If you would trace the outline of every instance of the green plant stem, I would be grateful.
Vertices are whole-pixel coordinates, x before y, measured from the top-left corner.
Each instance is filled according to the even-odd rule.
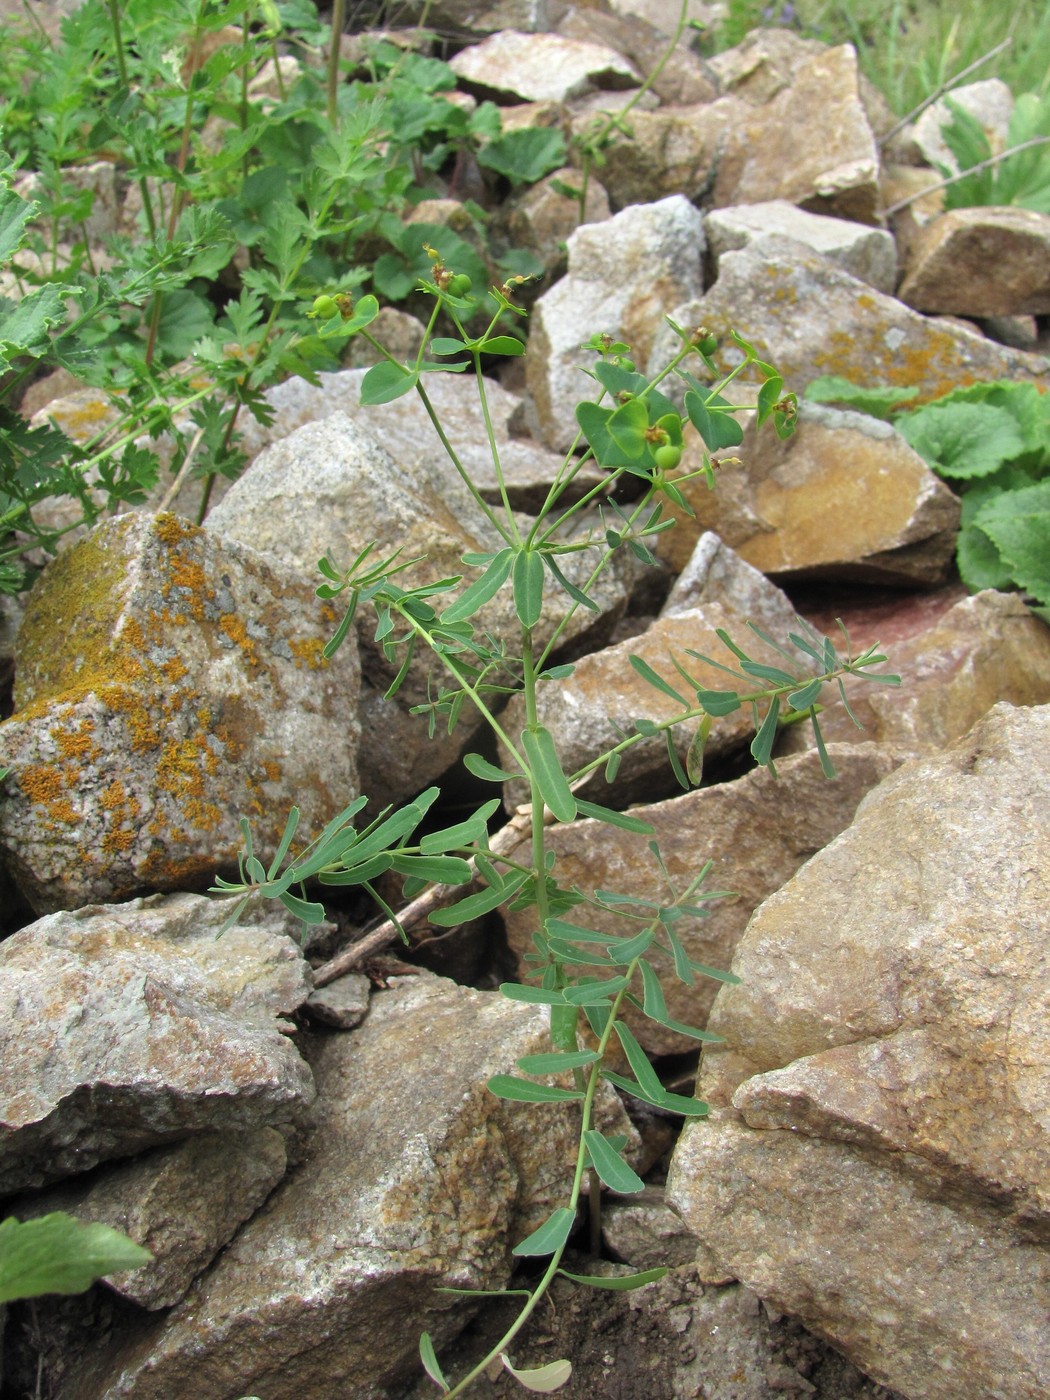
[[[327,69],[327,119],[334,128],[338,115],[338,89],[341,41],[345,20],[345,0],[333,0],[330,33],[330,44]]]
[[[601,1078],[601,1068],[621,1006],[642,959],[638,957],[629,965],[625,974],[626,984],[615,996],[597,1050],[598,1057],[589,1070],[585,1095],[581,1110],[581,1128],[575,1168],[568,1204],[568,1209],[577,1210],[587,1166],[585,1133],[589,1130],[592,1118],[594,1101]],[[479,1363],[446,1394],[446,1400],[460,1395],[497,1360],[523,1328],[548,1290],[558,1272],[568,1241],[556,1250],[543,1274],[512,1325]]]
[[[130,90],[130,85],[123,41],[120,17],[119,0],[107,0],[107,4],[114,41],[114,48],[121,84],[125,90]],[[139,177],[137,182],[139,187],[148,228],[151,238],[156,239],[157,227],[147,177],[143,175]]]

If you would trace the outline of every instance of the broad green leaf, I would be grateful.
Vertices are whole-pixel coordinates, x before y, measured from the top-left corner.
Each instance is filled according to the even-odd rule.
[[[513,582],[515,610],[522,627],[530,629],[540,620],[542,609],[544,571],[542,555],[536,551],[522,549],[513,558]]]
[[[685,394],[685,407],[691,422],[700,435],[709,451],[716,451],[728,447],[740,445],[743,440],[743,428],[729,413],[719,410],[719,405],[725,405],[726,401],[717,396],[709,396],[706,400],[693,389]]]
[[[577,806],[560,763],[553,737],[545,727],[522,730],[521,739],[534,778],[544,803],[559,821],[570,822],[576,817]]]
[[[560,1207],[551,1214],[546,1221],[525,1239],[515,1246],[512,1252],[516,1257],[529,1257],[551,1255],[557,1252],[567,1241],[576,1219],[575,1212],[567,1207]]]
[[[525,346],[521,341],[514,337],[504,335],[487,338],[477,346],[478,350],[485,353],[496,354],[513,357],[520,356],[525,353]]]
[[[521,1057],[517,1062],[518,1067],[525,1073],[535,1075],[558,1074],[565,1071],[583,1067],[594,1063],[599,1057],[596,1051],[580,1050],[543,1053]]]
[[[793,709],[801,711],[809,709],[819,698],[823,684],[823,680],[816,678],[800,689],[789,694],[787,698],[789,704]]]
[[[619,1194],[632,1194],[644,1189],[644,1183],[602,1133],[596,1130],[588,1130],[583,1136],[592,1165],[605,1185]]]
[[[279,902],[292,913],[308,925],[313,926],[323,923],[326,918],[326,912],[324,906],[318,903],[304,900],[287,892],[279,895]]]
[[[651,835],[655,829],[651,824],[637,817],[577,798],[576,803],[578,814],[624,830],[644,835]]]
[[[417,371],[410,371],[402,365],[386,361],[382,361],[368,369],[361,382],[360,389],[360,402],[362,406],[379,405],[393,401],[411,391],[418,381],[419,375]]]
[[[448,607],[441,613],[441,621],[447,624],[466,620],[474,616],[478,609],[492,598],[507,579],[515,558],[514,551],[509,547],[500,551],[491,561],[483,573]]]
[[[11,189],[4,178],[0,178],[0,262],[6,262],[25,240],[25,227],[37,211],[39,205],[24,200]]]
[[[401,874],[436,884],[456,885],[468,882],[473,877],[469,862],[461,857],[439,854],[395,854],[391,858],[391,868]]]
[[[65,297],[69,295],[68,289],[49,284],[30,290],[17,304],[0,296],[0,369],[4,368],[10,361],[23,354],[42,354],[48,342],[48,330],[66,319]]]
[[[784,388],[783,379],[778,375],[773,375],[765,380],[759,389],[756,401],[757,417],[757,422],[759,426],[765,423],[775,406],[780,401]]]
[[[423,1332],[419,1339],[419,1352],[424,1369],[429,1377],[437,1383],[444,1392],[448,1391],[450,1387],[443,1374],[429,1333]]]
[[[477,155],[478,163],[504,176],[514,184],[533,184],[566,163],[566,147],[564,135],[557,127],[523,127],[501,135],[481,148]]]
[[[541,1084],[537,1084],[509,1075],[498,1075],[489,1079],[487,1086],[492,1093],[501,1098],[517,1102],[548,1103],[578,1100],[582,1100],[584,1096],[582,1092]]]
[[[901,388],[893,387],[862,387],[838,376],[822,376],[810,381],[805,390],[804,398],[815,402],[839,404],[868,414],[882,420],[888,420],[899,407],[906,404],[916,397],[919,391],[914,387]]]
[[[513,1366],[505,1353],[501,1353],[500,1358],[504,1367],[522,1387],[531,1392],[549,1394],[557,1390],[571,1378],[572,1368],[569,1361],[562,1359],[548,1363],[538,1368],[528,1369],[518,1369]]]
[[[549,990],[517,983],[505,983],[500,985],[499,991],[510,1000],[531,1004],[558,1006],[565,1006],[565,997],[563,992],[555,989]]]
[[[11,1217],[0,1223],[0,1303],[50,1294],[74,1294],[83,1292],[97,1280],[107,1275],[141,1267],[152,1260],[152,1254],[116,1230],[103,1224],[83,1222],[61,1211],[23,1222]]]
[[[459,354],[467,348],[465,342],[458,338],[450,337],[434,337],[429,343],[428,347],[431,352],[438,355]]]
[[[699,689],[697,693],[698,702],[709,716],[721,717],[729,714],[740,708],[740,699],[736,691],[718,691],[703,689]]]
[[[581,1275],[559,1268],[558,1273],[579,1284],[614,1291],[631,1291],[663,1278],[670,1270],[665,1266],[660,1266],[629,1275]]]
[[[1050,480],[1044,480],[1027,489],[1007,492],[987,502],[975,518],[974,524],[988,536],[1009,568],[1013,582],[1041,603],[1050,603]]]
[[[510,771],[497,767],[480,755],[472,752],[464,755],[463,764],[473,775],[487,781],[498,782],[502,783],[523,777],[521,773]]]
[[[676,701],[684,707],[688,709],[688,703],[683,696],[662,677],[641,657],[636,654],[629,654],[628,660],[635,672],[653,687]]]
[[[1025,451],[1025,442],[1016,420],[1008,410],[986,403],[982,404],[936,401],[901,417],[897,424],[898,429],[917,453],[939,474],[954,480],[967,480],[989,475]]]
[[[639,399],[630,399],[614,410],[607,424],[608,431],[621,450],[633,460],[640,459],[645,453],[648,446],[645,435],[649,425],[649,412],[645,403]]]

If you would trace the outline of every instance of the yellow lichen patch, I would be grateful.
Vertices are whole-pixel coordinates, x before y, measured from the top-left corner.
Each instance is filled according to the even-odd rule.
[[[814,355],[813,364],[820,372],[844,377],[860,385],[884,385],[919,388],[919,395],[911,401],[914,406],[942,397],[953,389],[973,383],[982,377],[981,372],[965,367],[957,343],[948,332],[928,327],[923,330],[920,344],[903,339],[896,347],[886,343],[889,332],[883,322],[877,320],[860,331],[835,330],[828,335],[828,348]]]
[[[133,749],[140,753],[157,748],[161,741],[161,736],[144,698],[140,693],[120,685],[106,685],[97,688],[98,697],[108,708],[122,716],[127,726]]]
[[[274,759],[263,760],[262,767],[268,782],[276,783],[281,780],[282,772],[280,764]]]
[[[174,549],[188,539],[200,538],[203,533],[200,528],[195,526],[175,515],[166,512],[157,516],[154,522],[154,532],[157,538],[170,548]]]
[[[298,666],[314,670],[322,669],[328,665],[328,659],[323,656],[323,650],[325,643],[319,638],[290,640],[289,646]]]
[[[101,753],[100,747],[92,737],[95,722],[90,718],[84,718],[75,732],[60,729],[55,732],[54,737],[60,756],[67,761],[78,760],[82,762],[92,760]]]
[[[254,669],[259,666],[256,641],[248,635],[244,621],[235,614],[228,613],[222,615],[219,620],[219,625],[224,634],[244,653],[250,667]]]
[[[101,841],[101,848],[106,854],[114,857],[127,852],[134,844],[134,833],[131,828],[121,826],[112,829],[104,834]]]
[[[56,767],[41,765],[32,765],[22,770],[18,775],[18,781],[23,793],[30,801],[46,805],[59,800],[62,794],[63,782],[59,771]]]
[[[188,669],[180,657],[176,656],[165,662],[161,668],[166,679],[172,684],[176,684],[188,674]]]

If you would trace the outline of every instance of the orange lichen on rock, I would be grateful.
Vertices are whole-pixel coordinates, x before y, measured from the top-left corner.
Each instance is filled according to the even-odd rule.
[[[307,639],[294,639],[289,642],[290,648],[297,665],[306,667],[312,670],[324,669],[328,664],[328,658],[324,657],[323,652],[325,643],[319,638],[309,638]]]

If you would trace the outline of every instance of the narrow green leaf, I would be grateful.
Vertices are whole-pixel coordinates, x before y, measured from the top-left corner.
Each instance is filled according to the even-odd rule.
[[[471,752],[464,755],[463,764],[473,775],[484,780],[500,783],[522,778],[523,774],[499,768],[480,755]]]
[[[546,1221],[525,1239],[515,1246],[512,1252],[516,1257],[530,1257],[554,1254],[566,1243],[575,1222],[575,1212],[567,1207],[560,1207],[551,1214]]]
[[[450,1387],[445,1378],[439,1364],[431,1338],[427,1332],[423,1332],[419,1339],[419,1352],[424,1369],[429,1377],[445,1392],[449,1391]]]
[[[578,814],[630,832],[645,835],[651,835],[655,828],[649,823],[637,817],[577,798],[576,803]]]
[[[502,983],[499,989],[502,994],[510,1000],[530,1004],[557,1006],[566,1005],[564,993],[560,990],[554,989],[544,989],[516,983]]]
[[[597,613],[601,611],[599,604],[592,599],[573,583],[564,573],[551,553],[544,552],[541,556],[546,566],[561,586],[575,602],[593,612]],[[559,668],[552,668],[552,671],[544,674],[551,674]]]
[[[589,1129],[583,1136],[592,1165],[605,1185],[619,1194],[632,1194],[644,1189],[644,1183],[601,1132]]]
[[[545,727],[541,726],[522,731],[521,740],[536,783],[544,803],[559,821],[570,822],[576,817],[577,805],[559,760],[553,737]]]
[[[635,654],[629,654],[628,660],[633,669],[652,686],[666,695],[675,700],[685,708],[688,708],[688,703],[683,696],[652,668],[642,657]]]
[[[543,585],[544,577],[543,556],[537,551],[523,549],[516,554],[513,561],[513,587],[516,614],[523,628],[530,629],[539,622],[542,612]]]
[[[453,927],[471,921],[496,908],[511,897],[528,878],[527,872],[513,872],[500,887],[491,887],[471,894],[452,905],[430,912],[429,922],[441,927]]]
[[[312,926],[323,923],[327,915],[323,905],[305,900],[286,892],[279,896],[279,902],[293,914],[307,924]]]
[[[587,983],[583,983],[563,989],[562,995],[565,1002],[577,1006],[586,1006],[607,1001],[629,984],[624,976]]]
[[[541,1084],[537,1084],[509,1075],[497,1075],[489,1079],[487,1086],[490,1092],[503,1099],[520,1102],[543,1103],[582,1100],[584,1096],[582,1092]]]
[[[670,1271],[665,1265],[628,1275],[581,1275],[559,1268],[558,1273],[576,1283],[587,1286],[615,1291],[631,1291],[663,1278]]]
[[[823,773],[826,778],[831,779],[836,776],[836,771],[828,753],[823,735],[818,720],[815,706],[810,712],[810,717],[817,749]]]
[[[694,1098],[678,1095],[662,1090],[659,1098],[648,1094],[637,1082],[608,1070],[602,1070],[602,1077],[627,1094],[653,1106],[690,1117],[706,1116],[708,1112],[708,1105]]]
[[[788,703],[793,709],[801,711],[807,710],[815,703],[821,692],[823,681],[819,678],[813,680],[803,687],[788,695]]]
[[[664,1091],[656,1072],[638,1041],[625,1023],[618,1021],[614,1028],[637,1080],[644,1091],[656,1100]]]
[[[441,621],[447,624],[466,620],[474,616],[478,609],[495,595],[508,577],[514,560],[514,551],[508,547],[497,554],[482,574],[464,592],[461,596],[442,612]]]
[[[453,826],[425,835],[419,843],[421,852],[429,855],[467,847],[475,841],[484,839],[487,835],[487,824],[489,819],[501,806],[500,798],[494,798],[485,803],[470,817],[464,821]]]
[[[702,781],[706,741],[710,733],[712,716],[706,713],[697,728],[687,750],[685,766],[687,778],[693,788],[699,787]]]
[[[570,1361],[562,1359],[548,1363],[538,1368],[519,1370],[513,1366],[505,1353],[500,1353],[500,1358],[505,1368],[523,1388],[531,1392],[547,1394],[552,1393],[558,1389],[570,1379],[572,1372]]]
[[[665,1019],[668,1013],[662,985],[657,974],[648,962],[643,960],[640,965],[642,974],[644,993],[643,1009],[647,1016],[659,1022]]]
[[[714,717],[719,717],[727,715],[740,708],[741,703],[738,694],[734,691],[719,691],[700,689],[697,692],[698,703],[702,706],[706,713]]]
[[[616,961],[623,965],[627,965],[646,952],[653,942],[655,934],[653,929],[647,928],[634,937],[616,945],[615,949],[610,949],[610,952],[615,952]]]
[[[399,873],[411,877],[423,879],[430,883],[452,885],[462,884],[471,880],[473,872],[468,861],[460,857],[445,855],[419,855],[394,853],[391,858],[391,867]]]
[[[516,1063],[524,1073],[535,1075],[557,1074],[594,1063],[599,1057],[596,1051],[578,1050],[543,1053],[521,1057]]]
[[[769,764],[773,745],[776,737],[780,708],[780,697],[774,696],[764,719],[750,747],[752,755],[760,766]]]
[[[676,780],[684,791],[689,791],[691,786],[687,775],[679,757],[671,728],[664,731],[669,762]]]

